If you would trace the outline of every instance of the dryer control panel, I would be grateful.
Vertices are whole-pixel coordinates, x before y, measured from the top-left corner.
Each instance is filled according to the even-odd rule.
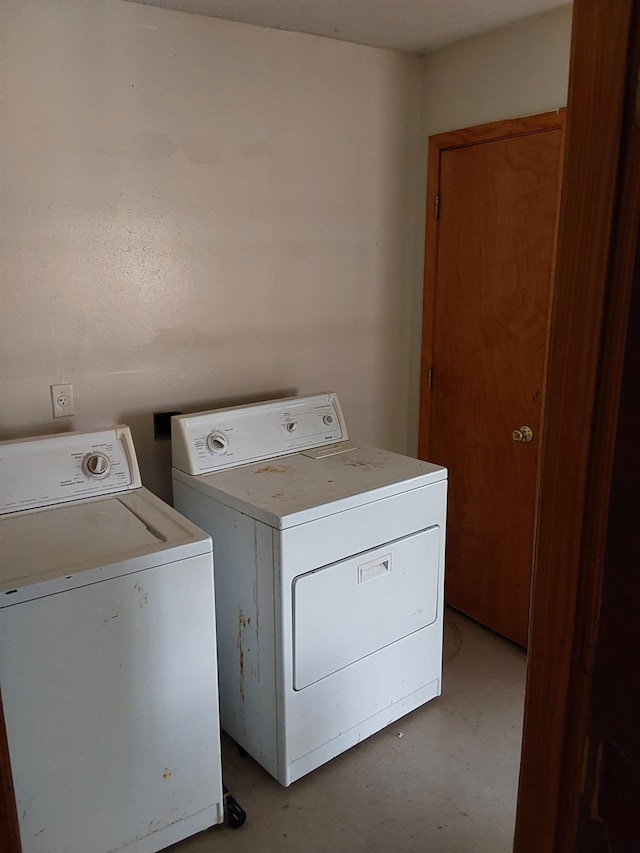
[[[290,398],[243,406],[214,410],[198,414],[174,416],[172,420],[172,450],[173,466],[186,473],[194,475],[202,474],[346,441],[348,436],[338,398],[333,392],[306,397]]]
[[[130,431],[127,426],[120,425],[108,429],[85,433],[75,432],[0,442],[0,514],[49,506],[81,499],[126,491],[141,486],[140,472]]]

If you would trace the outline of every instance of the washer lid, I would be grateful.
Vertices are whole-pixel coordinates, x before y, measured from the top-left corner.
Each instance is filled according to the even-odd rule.
[[[0,517],[0,607],[6,606],[196,555],[211,552],[212,546],[210,537],[146,489],[141,487],[134,491],[111,497],[94,499]]]
[[[173,478],[273,527],[282,529],[303,523],[446,479],[447,471],[444,467],[376,448],[357,448],[323,458],[314,458],[302,452],[201,476],[192,476],[173,468]]]

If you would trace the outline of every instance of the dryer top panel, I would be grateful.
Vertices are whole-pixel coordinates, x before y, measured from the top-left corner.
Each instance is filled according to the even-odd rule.
[[[446,481],[448,472],[444,467],[377,448],[356,448],[318,459],[304,452],[241,466],[202,476],[188,475],[174,468],[173,478],[193,489],[274,527],[283,529],[437,482]]]
[[[176,416],[172,418],[172,465],[187,474],[199,475],[337,443],[349,439],[338,399],[334,393],[324,393],[312,396],[291,398],[210,411],[197,414]]]

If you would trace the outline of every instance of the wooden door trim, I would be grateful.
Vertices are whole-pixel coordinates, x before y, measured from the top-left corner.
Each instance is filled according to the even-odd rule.
[[[4,718],[1,693],[0,695],[0,849],[6,853],[21,853],[21,844],[19,834],[19,830],[9,754]]]
[[[567,853],[575,850],[575,828],[583,771],[594,645],[600,597],[609,494],[630,292],[640,216],[640,166],[627,143],[632,132],[632,106],[638,78],[640,19],[640,1],[621,0],[612,16],[609,0],[575,0],[565,153],[542,454],[537,541],[531,617],[523,744],[514,852]]]
[[[429,427],[431,411],[431,397],[429,379],[433,355],[433,330],[437,265],[437,254],[439,219],[435,217],[435,208],[440,182],[440,159],[443,151],[499,140],[557,129],[564,130],[566,109],[562,108],[556,111],[512,119],[503,120],[438,134],[430,137],[428,149],[426,219],[422,328],[418,455],[422,458],[429,458]]]
[[[430,141],[435,140],[440,150],[463,147],[488,142],[497,141],[517,136],[561,128],[563,127],[566,108],[560,109],[539,114],[497,121],[441,133],[430,137]]]

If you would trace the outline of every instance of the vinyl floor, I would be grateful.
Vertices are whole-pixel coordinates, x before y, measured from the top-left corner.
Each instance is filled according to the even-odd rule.
[[[523,650],[452,610],[446,612],[443,694],[287,788],[283,788],[249,757],[242,757],[234,743],[223,736],[224,782],[248,815],[245,826],[235,830],[223,824],[171,847],[172,853],[425,853],[504,853],[512,850],[525,684],[526,657]]]

